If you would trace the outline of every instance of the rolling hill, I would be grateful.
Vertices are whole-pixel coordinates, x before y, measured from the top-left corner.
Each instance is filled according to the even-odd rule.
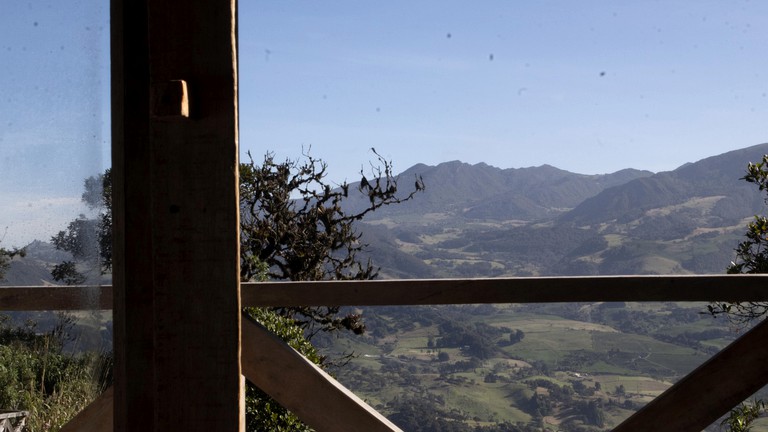
[[[484,164],[471,165],[453,161],[436,166],[416,165],[400,175],[401,183],[418,174],[423,176],[427,190],[411,202],[378,211],[361,225],[373,259],[382,269],[382,275],[389,277],[424,277],[429,274],[450,277],[611,274],[666,274],[721,273],[733,257],[733,251],[749,219],[764,208],[764,198],[755,187],[741,180],[748,162],[759,160],[768,150],[768,144],[762,144],[688,163],[672,171],[657,173],[629,169],[606,175],[590,176],[571,173],[549,166],[504,170]],[[416,257],[433,270],[409,273],[390,264],[408,261],[413,269],[417,264],[399,254]]]

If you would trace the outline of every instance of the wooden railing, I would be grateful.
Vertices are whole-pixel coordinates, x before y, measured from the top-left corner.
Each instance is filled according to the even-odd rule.
[[[26,419],[29,415],[29,411],[0,411],[0,432],[20,432],[25,429]]]
[[[428,305],[451,304],[627,301],[657,302],[668,301],[768,301],[768,275],[716,275],[712,276],[633,276],[407,280],[245,283],[241,285],[242,306],[343,305]],[[621,424],[613,431],[700,431],[768,383],[768,324],[763,322],[724,349]],[[242,359],[244,375],[318,431],[362,430],[377,431],[397,431],[396,427],[287,346],[250,320],[243,318]],[[0,310],[42,310],[111,309],[112,291],[110,286],[82,287],[3,287],[0,291]],[[77,430],[107,430],[100,427],[87,428],[87,410],[77,419]],[[109,406],[102,398],[111,397],[110,393],[93,403],[95,407]],[[94,409],[94,417],[104,418],[104,412]]]

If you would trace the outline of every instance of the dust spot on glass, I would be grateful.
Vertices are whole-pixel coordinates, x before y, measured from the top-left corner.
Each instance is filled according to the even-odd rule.
[[[494,59],[494,54],[492,53],[490,54],[489,55],[489,61],[493,61]]]
[[[39,24],[36,20],[33,24],[34,27],[38,27]]]
[[[452,35],[449,31],[446,35],[446,38],[449,39],[453,36]]]

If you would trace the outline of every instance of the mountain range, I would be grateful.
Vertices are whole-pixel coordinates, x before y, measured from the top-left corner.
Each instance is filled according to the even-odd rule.
[[[381,266],[383,277],[447,277],[612,274],[666,274],[721,273],[734,256],[733,251],[749,219],[764,209],[764,196],[752,185],[742,180],[748,163],[759,161],[768,151],[768,144],[761,144],[688,163],[672,171],[656,173],[631,169],[603,175],[576,174],[547,165],[516,169],[500,169],[483,163],[472,165],[455,161],[432,166],[418,164],[400,174],[399,182],[406,185],[415,175],[423,178],[427,189],[410,202],[381,209],[369,216],[361,227],[374,262]]]
[[[753,215],[764,211],[764,197],[755,186],[742,180],[748,163],[758,161],[768,152],[768,144],[761,144],[688,163],[672,171],[656,173],[633,169],[627,169],[604,175],[588,175],[573,173],[548,165],[536,167],[503,169],[481,163],[473,165],[452,160],[435,166],[417,164],[398,175],[400,190],[407,190],[414,178],[422,177],[426,189],[410,201],[382,208],[368,214],[358,227],[368,245],[366,253],[380,269],[380,277],[389,278],[476,277],[553,275],[722,273],[735,255],[733,251],[745,231],[746,224]],[[4,285],[38,285],[50,282],[49,272],[52,265],[67,258],[49,244],[37,241],[27,247],[27,258],[13,260]],[[351,196],[345,204],[350,211],[366,206],[368,198]]]

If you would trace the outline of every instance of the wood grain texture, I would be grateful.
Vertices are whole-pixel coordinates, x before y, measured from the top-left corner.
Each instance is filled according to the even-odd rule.
[[[243,283],[241,295],[243,306],[312,305],[403,305],[560,302],[625,301],[768,301],[768,275],[702,275],[698,276],[626,276],[526,278],[400,280],[356,281]],[[16,311],[49,310],[79,310],[83,308],[82,298],[93,296],[97,290],[101,309],[111,309],[112,286],[87,287],[83,286],[64,287],[58,286],[23,287],[0,287],[0,310]]]
[[[112,6],[113,44],[113,164],[115,176],[115,350],[115,431],[130,431],[132,419],[145,418],[148,431],[238,431],[244,429],[240,357],[239,243],[236,28],[235,0],[119,0]],[[153,89],[181,80],[187,83],[189,117],[153,115],[149,96]]]
[[[573,302],[630,301],[768,301],[768,275],[711,275],[707,276],[626,276],[457,279],[349,281],[243,283],[241,289],[242,303],[247,306],[376,305],[425,305],[448,304]]]
[[[319,432],[392,432],[401,430],[318,367],[246,315],[243,315],[242,347],[243,351],[243,372],[246,378],[268,394],[282,405],[297,415],[303,422]]]
[[[112,286],[50,286],[28,287],[0,287],[0,311],[40,311],[61,310],[72,311],[76,310],[93,309],[110,310],[113,306],[113,291]]]

